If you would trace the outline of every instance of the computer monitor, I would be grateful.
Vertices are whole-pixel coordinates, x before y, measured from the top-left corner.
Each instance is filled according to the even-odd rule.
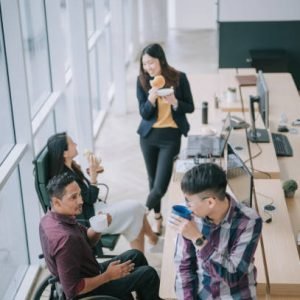
[[[226,167],[227,179],[229,191],[233,194],[235,199],[239,202],[241,202],[249,207],[252,207],[253,182],[253,177],[247,166],[245,164],[229,144],[228,145],[227,158]]]
[[[256,128],[255,119],[255,113],[254,104],[257,103],[259,108],[259,112],[266,128],[269,128],[269,92],[266,81],[264,75],[262,71],[258,71],[257,80],[257,96],[250,96],[249,101],[249,105],[251,120],[251,127],[248,132],[248,137],[251,142],[260,143],[266,143],[270,142],[269,133],[265,128]]]
[[[269,128],[269,90],[263,73],[260,69],[258,72],[257,79],[257,95],[259,98],[259,111],[266,128]]]

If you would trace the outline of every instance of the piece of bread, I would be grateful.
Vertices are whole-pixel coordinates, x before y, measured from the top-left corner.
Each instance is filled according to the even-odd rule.
[[[155,87],[159,89],[164,87],[165,83],[165,80],[163,76],[162,75],[158,75],[156,76],[155,76],[153,80],[150,81],[150,83],[151,87]]]
[[[91,156],[95,156],[96,160],[96,161],[99,165],[96,171],[97,173],[101,173],[105,170],[104,169],[100,164],[101,164],[101,159],[97,158],[92,151],[91,151],[87,149],[84,150],[84,155],[87,159],[89,161],[91,157]],[[89,168],[87,168],[87,172],[89,175]]]

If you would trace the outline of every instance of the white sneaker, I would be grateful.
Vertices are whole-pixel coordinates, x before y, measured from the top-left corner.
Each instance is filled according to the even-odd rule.
[[[160,237],[159,236],[157,243],[155,245],[151,245],[149,248],[149,252],[152,253],[162,253],[164,245],[164,239],[163,239]]]

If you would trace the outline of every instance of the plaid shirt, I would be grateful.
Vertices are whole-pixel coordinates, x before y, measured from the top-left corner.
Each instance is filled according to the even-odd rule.
[[[242,204],[236,202],[231,196],[227,195],[230,202],[230,207],[223,221],[218,225],[213,224],[206,219],[202,219],[194,217],[199,229],[206,238],[207,242],[202,248],[197,249],[191,241],[178,234],[174,260],[176,268],[176,281],[175,286],[177,298],[186,300],[199,299],[203,300],[218,299],[226,300],[233,299],[256,299],[256,269],[254,265],[254,255],[260,236],[262,228],[262,219],[257,215],[256,211]]]

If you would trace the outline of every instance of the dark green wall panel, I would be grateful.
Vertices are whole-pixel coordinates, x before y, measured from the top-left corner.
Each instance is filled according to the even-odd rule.
[[[286,51],[288,62],[288,70],[293,76],[299,90],[300,87],[300,21],[283,21],[279,22],[219,22],[219,68],[244,67],[251,67],[251,63],[247,62],[247,58],[250,58],[250,50],[257,49],[263,50],[272,49],[281,49]]]

